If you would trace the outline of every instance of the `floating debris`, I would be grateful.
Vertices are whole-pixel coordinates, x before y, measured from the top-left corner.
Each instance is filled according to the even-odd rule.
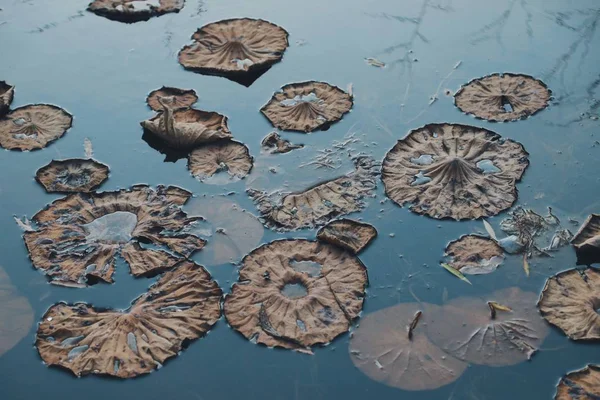
[[[562,377],[558,385],[555,400],[594,400],[600,398],[600,365],[589,364],[584,368],[580,370],[570,372],[566,376]]]
[[[305,146],[302,144],[293,144],[289,141],[281,138],[277,132],[272,132],[264,137],[261,143],[261,147],[268,152],[274,154],[280,154],[287,153],[293,150],[302,148]]]
[[[458,239],[449,243],[445,251],[445,256],[448,257],[447,264],[464,274],[470,275],[487,274],[495,271],[504,259],[504,254],[503,250],[494,240],[476,235],[465,235]]]
[[[162,102],[169,105],[171,109],[175,110],[184,108],[188,108],[195,104],[198,99],[196,92],[192,89],[182,89],[164,86],[151,92],[150,93],[147,98],[147,103],[150,108],[155,111],[164,111],[165,107],[160,103]],[[160,97],[162,101],[158,101]]]
[[[153,17],[157,17],[169,13],[178,13],[184,6],[186,0],[94,0],[88,6],[87,10],[111,20],[128,23],[133,23],[142,21],[146,21]]]
[[[349,219],[339,219],[329,223],[318,231],[317,236],[318,240],[332,244],[343,248],[355,254],[359,253],[371,243],[377,235],[377,230],[371,225],[353,220]]]
[[[0,117],[5,115],[8,112],[14,96],[14,86],[9,85],[4,81],[0,81]]]
[[[227,140],[204,145],[195,149],[189,154],[188,163],[188,168],[193,176],[203,183],[226,184],[240,180],[247,176],[251,171],[253,164],[253,159],[250,155],[248,149],[244,144],[234,141]]]
[[[575,249],[577,254],[577,265],[586,264],[586,265],[600,262],[600,214],[592,214],[584,222],[575,235],[571,240],[571,242]]]
[[[386,65],[385,63],[375,58],[369,57],[367,58],[365,58],[365,62],[369,65],[380,68],[384,68]]]
[[[33,324],[33,320],[34,312],[27,298],[19,294],[17,290],[12,284],[9,277],[3,268],[0,266],[0,357],[19,343],[23,338],[27,336]]]
[[[57,192],[61,193],[82,192],[88,193],[96,189],[108,178],[109,170],[108,166],[92,159],[68,159],[66,160],[53,160],[45,166],[39,169],[36,173],[36,180],[44,187],[47,192]]]

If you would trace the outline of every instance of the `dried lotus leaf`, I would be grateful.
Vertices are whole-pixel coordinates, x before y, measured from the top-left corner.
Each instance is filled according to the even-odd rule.
[[[573,371],[562,377],[558,385],[555,400],[596,400],[600,398],[600,365],[595,365],[591,364],[580,370]]]
[[[276,154],[282,154],[287,153],[293,150],[302,148],[305,146],[302,144],[293,144],[289,141],[281,138],[277,132],[272,132],[264,137],[260,144],[262,148],[269,153]]]
[[[571,244],[575,247],[578,259],[577,264],[590,264],[600,262],[600,214],[592,214],[585,221],[571,240]]]
[[[359,253],[368,246],[371,241],[377,236],[377,230],[371,225],[348,219],[339,219],[329,223],[320,229],[317,234],[317,238],[322,241],[341,247],[355,254]]]
[[[196,92],[192,89],[182,89],[164,86],[153,91],[147,96],[147,103],[150,108],[155,111],[164,111],[165,107],[160,102],[167,102],[173,110],[191,107],[198,99]]]
[[[488,238],[475,235],[465,235],[458,239],[449,243],[445,251],[445,256],[449,258],[447,264],[464,274],[485,274],[493,272],[502,262],[504,258],[504,252],[500,246],[493,240]]]
[[[109,167],[92,159],[69,159],[65,160],[53,160],[47,165],[39,169],[36,173],[36,180],[44,187],[47,192],[58,192],[62,193],[77,192],[89,192],[94,190],[100,186],[108,177],[109,171]]]
[[[111,20],[128,23],[132,23],[149,20],[150,18],[160,16],[169,13],[178,13],[184,6],[186,0],[94,0],[88,6],[87,10]]]
[[[204,145],[195,149],[189,154],[188,161],[188,168],[193,176],[199,180],[206,183],[225,184],[237,181],[247,176],[251,171],[253,164],[253,158],[250,156],[248,148],[243,144],[235,141],[228,140]],[[224,179],[219,178],[224,175]]]
[[[0,81],[0,116],[4,115],[8,112],[14,96],[14,86],[9,85],[4,81]]]

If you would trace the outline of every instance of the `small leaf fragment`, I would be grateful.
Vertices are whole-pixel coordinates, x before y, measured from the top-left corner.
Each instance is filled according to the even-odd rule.
[[[483,220],[484,227],[486,231],[490,237],[491,238],[496,241],[498,240],[494,230],[492,226],[485,220]]]
[[[383,62],[375,58],[369,57],[367,58],[365,58],[365,60],[369,65],[374,66],[380,68],[384,68],[386,64]]]
[[[439,264],[449,272],[455,276],[471,285],[473,284],[459,271],[453,268],[449,265],[445,263],[443,263]]]
[[[93,150],[92,143],[89,138],[85,138],[84,141],[84,149],[86,158],[92,158],[93,156]]]
[[[497,310],[502,311],[510,312],[514,311],[509,307],[498,303],[493,301],[490,301],[489,304]]]
[[[528,264],[527,256],[528,255],[524,254],[523,259],[523,268],[527,277],[529,277],[530,271],[529,262]]]

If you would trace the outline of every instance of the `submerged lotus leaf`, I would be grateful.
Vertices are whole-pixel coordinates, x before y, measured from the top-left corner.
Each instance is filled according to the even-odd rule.
[[[333,123],[339,121],[345,113],[349,112],[353,104],[352,96],[337,87],[324,82],[309,81],[309,82],[294,83],[283,86],[281,90],[275,93],[267,104],[261,108],[262,112],[277,129],[305,132],[311,132],[318,129],[324,129]]]
[[[108,178],[109,171],[109,167],[92,159],[69,159],[65,160],[53,160],[47,165],[39,169],[36,174],[36,180],[44,187],[47,192],[60,192],[64,193],[71,192],[89,192],[96,189],[99,186]]]
[[[4,269],[0,266],[0,357],[15,346],[28,334],[30,329],[33,325],[33,310],[27,298],[20,295],[12,284]]]
[[[287,153],[293,150],[302,148],[305,146],[301,144],[296,145],[285,139],[282,139],[277,132],[272,132],[264,137],[261,143],[261,147],[268,152],[274,154],[282,154]]]
[[[168,269],[204,246],[205,241],[184,231],[195,219],[189,218],[180,208],[192,194],[180,188],[158,186],[155,190],[142,184],[127,190],[89,194],[77,193],[55,201],[32,217],[39,229],[24,233],[24,239],[34,266],[44,272],[54,284],[69,286],[80,286],[98,281],[112,282],[116,256],[121,255],[128,263],[133,276],[153,275]]]
[[[591,214],[586,220],[571,240],[572,245],[574,246],[577,254],[578,264],[588,264],[600,262],[600,214]]]
[[[438,219],[451,218],[456,220],[471,219],[493,216],[508,208],[516,201],[517,193],[515,183],[520,180],[529,163],[528,154],[521,144],[508,139],[504,139],[495,133],[482,128],[456,124],[430,124],[412,131],[388,152],[383,163],[382,176],[387,196],[401,206],[408,204],[411,211]]]
[[[252,168],[254,159],[250,156],[248,148],[242,143],[227,140],[216,143],[206,144],[195,149],[189,154],[188,161],[188,168],[193,176],[199,180],[206,183],[225,184],[239,180],[247,176]],[[224,179],[219,179],[224,176]]]
[[[548,279],[538,302],[538,306],[543,317],[550,323],[558,327],[570,338],[574,340],[595,340],[600,339],[600,315],[598,311],[600,307],[600,272],[594,268],[589,268],[584,271],[573,269],[561,272]]]
[[[600,399],[600,365],[595,365],[591,364],[580,370],[573,371],[562,377],[558,385],[555,400],[596,400]]]
[[[547,107],[552,94],[543,82],[528,75],[504,73],[505,74],[494,74],[474,80],[463,86],[455,95],[455,104],[462,111],[482,119],[500,122],[517,120],[526,118]]]
[[[72,125],[72,116],[61,108],[52,105],[40,104],[29,105],[15,109],[2,118],[0,118],[0,146],[8,149],[25,151],[39,149],[46,147],[49,143],[62,137]]]
[[[360,253],[377,235],[377,230],[371,225],[353,220],[349,219],[339,219],[329,223],[318,231],[317,238],[322,241],[338,246],[350,251],[355,254]]]
[[[173,110],[191,107],[198,99],[196,92],[192,89],[182,89],[164,86],[159,89],[152,91],[147,98],[147,103],[150,108],[155,111],[162,111],[166,108],[160,103],[162,102],[170,105]]]
[[[176,356],[185,343],[205,335],[221,316],[220,303],[222,291],[204,268],[189,261],[184,261],[173,270],[165,274],[125,311],[98,309],[84,303],[68,304],[58,303],[47,311],[38,327],[36,346],[42,359],[49,365],[55,365],[68,369],[78,376],[93,374],[110,375],[121,378],[129,378],[148,373],[161,366],[168,359]]]
[[[358,258],[337,247],[307,240],[278,240],[262,246],[252,252],[243,259],[238,282],[232,288],[231,294],[225,297],[224,312],[229,324],[247,338],[270,347],[276,346],[305,352],[310,346],[327,343],[348,330],[352,321],[359,316],[362,307],[367,279],[366,269]]]
[[[363,317],[359,326],[353,333],[349,348],[351,360],[358,369],[372,379],[392,387],[414,391],[435,389],[453,382],[459,378],[467,367],[466,363],[451,356],[429,341],[424,332],[428,310],[436,306],[427,304],[409,303],[404,303],[381,310]],[[417,312],[421,311],[424,305],[426,309],[413,329],[410,338],[408,332]]]
[[[94,0],[88,6],[88,10],[98,15],[108,18],[108,19],[122,22],[131,23],[142,21],[146,21],[153,17],[173,12],[178,13],[184,6],[186,0]]]
[[[447,264],[464,274],[485,274],[493,272],[502,262],[504,258],[504,250],[492,239],[475,235],[465,235],[458,239],[449,243],[445,250],[445,254],[449,259]]]
[[[0,81],[0,116],[2,116],[8,112],[14,96],[14,86],[9,85],[4,81]]]
[[[286,230],[294,230],[304,228],[311,228],[324,224],[337,217],[361,210],[365,207],[364,198],[372,195],[376,185],[377,165],[373,159],[366,157],[359,157],[354,160],[356,169],[347,175],[318,184],[301,192],[286,194],[276,192],[271,194],[261,191],[250,189],[246,191],[254,201],[268,226]]]
[[[514,365],[530,359],[540,346],[549,332],[548,327],[539,314],[535,306],[537,297],[535,293],[525,292],[516,287],[512,287],[491,293],[487,298],[470,298],[466,297],[454,299],[430,314],[430,322],[427,327],[430,340],[448,353],[459,359],[476,364],[495,366]],[[511,309],[511,311],[496,310],[492,314],[490,301]]]

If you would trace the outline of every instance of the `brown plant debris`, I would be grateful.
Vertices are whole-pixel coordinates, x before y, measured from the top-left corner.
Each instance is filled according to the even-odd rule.
[[[561,272],[548,279],[542,292],[538,304],[541,315],[550,323],[558,327],[570,338],[574,340],[595,340],[600,339],[600,314],[596,311],[600,309],[600,272],[592,267],[582,271],[573,269]]]
[[[462,111],[482,119],[499,122],[514,121],[526,118],[547,107],[552,94],[543,82],[528,75],[504,73],[505,74],[492,74],[472,81],[462,87],[455,95],[455,104]]]
[[[358,369],[372,379],[392,387],[413,391],[432,390],[451,383],[458,379],[467,368],[467,364],[451,356],[432,343],[425,335],[425,326],[428,322],[427,317],[429,309],[439,307],[431,304],[403,303],[362,317],[359,327],[354,331],[349,348],[351,360]],[[419,315],[422,307],[426,307],[424,313]]]
[[[125,311],[98,309],[84,303],[69,304],[59,303],[51,307],[44,316],[38,327],[36,346],[42,359],[49,365],[55,365],[68,369],[78,376],[93,374],[110,375],[121,378],[129,378],[148,373],[162,366],[165,360],[176,356],[185,343],[205,335],[221,316],[220,303],[222,291],[204,268],[189,261],[184,261],[163,276],[142,295]]]
[[[147,103],[150,108],[155,111],[164,111],[165,107],[160,103],[162,102],[170,105],[170,107],[174,110],[191,107],[198,99],[196,92],[192,89],[182,89],[164,86],[151,92],[150,93],[147,98]]]
[[[335,122],[339,121],[345,113],[349,112],[353,105],[352,96],[337,87],[324,82],[308,81],[309,82],[294,83],[283,86],[281,90],[275,93],[267,104],[261,108],[261,111],[274,126],[281,130],[288,130],[304,132],[311,132],[318,129],[325,129]]]
[[[88,10],[98,15],[120,22],[131,23],[150,20],[150,18],[160,16],[169,13],[178,13],[184,6],[186,0],[94,0],[88,6]]]
[[[471,219],[493,216],[510,207],[517,199],[516,182],[520,180],[529,163],[528,156],[522,145],[483,128],[456,124],[430,124],[412,131],[388,152],[383,162],[382,176],[387,196],[401,206],[408,204],[411,211],[438,219],[452,218],[456,220]]]
[[[33,320],[34,312],[27,298],[21,296],[11,282],[9,277],[3,268],[0,266],[0,357],[15,346],[26,336],[33,325]]]
[[[33,217],[33,222],[39,226],[37,230],[23,234],[33,265],[44,272],[54,284],[69,286],[81,286],[99,281],[112,282],[116,255],[122,256],[129,265],[131,273],[135,276],[148,276],[170,269],[177,263],[203,247],[206,242],[184,231],[195,220],[180,209],[192,194],[180,188],[159,186],[155,189],[142,185],[136,185],[130,189],[110,192],[83,194],[73,194],[55,201]]]
[[[289,141],[281,138],[277,132],[272,132],[264,137],[261,143],[261,147],[266,151],[273,154],[280,154],[287,153],[293,150],[302,148],[305,146],[302,144],[293,144]]]
[[[195,149],[189,154],[188,161],[188,168],[193,176],[199,180],[206,183],[225,184],[242,179],[250,173],[253,165],[253,158],[250,156],[248,148],[243,144],[235,141],[228,140],[204,145]],[[226,179],[218,179],[224,175]],[[225,174],[218,174],[221,172]]]
[[[233,286],[231,294],[225,297],[224,312],[230,325],[248,339],[271,347],[275,346],[309,352],[310,346],[327,343],[348,330],[352,321],[359,316],[362,307],[368,273],[360,260],[342,249],[326,244],[301,239],[291,240],[278,240],[262,246],[252,252],[243,259],[238,283]]]
[[[376,176],[378,172],[378,166],[373,159],[366,157],[357,157],[354,161],[356,169],[344,176],[318,184],[301,192],[285,194],[281,192],[269,193],[248,188],[247,192],[254,201],[268,226],[286,230],[294,230],[304,228],[311,228],[322,225],[337,217],[361,210],[366,206],[363,199],[372,195],[376,185]]]
[[[24,151],[40,149],[46,147],[49,143],[58,139],[63,136],[72,124],[72,116],[61,108],[52,105],[40,104],[29,105],[15,109],[2,118],[0,118],[0,146],[7,149]]]
[[[571,240],[571,242],[577,252],[578,264],[591,264],[600,262],[600,214],[592,214],[585,221]]]
[[[54,160],[36,172],[36,180],[44,187],[47,192],[59,192],[63,193],[74,192],[91,192],[101,185],[108,177],[109,173],[109,167],[92,159],[68,159],[66,160]]]
[[[332,244],[343,248],[355,254],[359,253],[370,244],[370,243],[377,235],[377,231],[372,225],[349,219],[339,219],[329,223],[320,229],[317,234],[318,240]]]
[[[473,298],[463,297],[452,300],[429,315],[428,336],[434,343],[453,356],[470,363],[497,366],[514,365],[530,359],[540,346],[549,332],[548,327],[539,314],[535,306],[537,294],[529,292],[524,292],[515,287],[495,291],[485,298]],[[513,310],[491,313],[488,302],[496,304],[500,307],[493,310]]]
[[[14,96],[14,86],[9,85],[4,81],[0,81],[0,116],[4,115],[8,112]]]
[[[449,243],[445,251],[445,256],[448,257],[447,264],[464,274],[485,274],[493,272],[503,262],[504,256],[504,251],[494,240],[476,235],[465,235],[458,239]]]
[[[566,376],[562,377],[558,385],[555,400],[596,400],[600,398],[600,365],[589,364],[584,368],[580,370],[570,372]]]

